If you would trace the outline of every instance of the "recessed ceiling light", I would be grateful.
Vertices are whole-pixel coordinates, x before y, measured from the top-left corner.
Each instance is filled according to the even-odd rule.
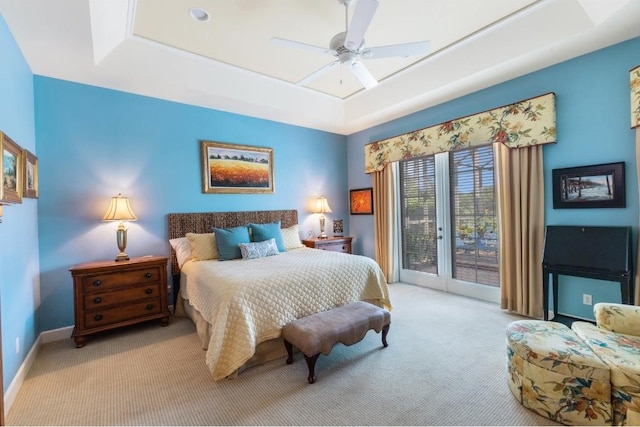
[[[190,8],[189,12],[192,18],[196,20],[201,22],[205,22],[209,20],[210,16],[208,12],[200,8]]]

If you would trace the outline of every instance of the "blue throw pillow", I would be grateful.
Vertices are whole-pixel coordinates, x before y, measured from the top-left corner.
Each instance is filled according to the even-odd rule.
[[[238,226],[240,227],[226,228],[213,228],[212,230],[215,235],[219,254],[219,260],[223,261],[226,260],[238,259],[242,257],[239,245],[241,243],[250,243],[249,231],[246,226]]]
[[[253,242],[260,242],[268,240],[272,238],[275,239],[276,245],[280,253],[286,251],[283,240],[281,230],[281,221],[271,223],[265,224],[260,224],[250,223],[249,226],[251,228],[252,238]]]

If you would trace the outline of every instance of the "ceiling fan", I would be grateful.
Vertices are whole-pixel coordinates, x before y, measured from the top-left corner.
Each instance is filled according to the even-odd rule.
[[[426,41],[365,48],[364,35],[372,20],[379,3],[375,0],[357,0],[351,23],[349,27],[348,15],[349,7],[356,0],[336,0],[345,7],[345,19],[346,31],[336,34],[329,43],[329,49],[300,42],[274,37],[270,38],[272,43],[303,49],[320,53],[326,53],[336,56],[336,60],[320,68],[297,83],[299,85],[305,85],[316,79],[338,64],[345,64],[365,88],[369,89],[377,85],[378,81],[362,63],[362,59],[393,57],[405,57],[424,54],[430,49],[430,43]]]

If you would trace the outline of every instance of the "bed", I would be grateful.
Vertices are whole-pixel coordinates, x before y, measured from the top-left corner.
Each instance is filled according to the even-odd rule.
[[[184,313],[193,321],[206,354],[205,358],[213,379],[233,378],[248,367],[287,355],[280,336],[282,327],[298,318],[360,300],[364,300],[391,310],[386,279],[375,261],[367,257],[307,248],[301,243],[297,227],[297,210],[271,211],[203,213],[172,213],[168,215],[169,237],[171,244],[171,271],[174,281],[177,314]],[[286,249],[270,256],[258,256],[220,261],[223,251],[213,255],[202,248],[211,248],[212,229],[242,227],[253,223],[253,232],[277,225],[279,234]],[[184,250],[194,249],[189,256],[185,256]],[[255,245],[269,244],[273,247],[274,243],[266,241]],[[199,245],[206,238],[208,246]]]

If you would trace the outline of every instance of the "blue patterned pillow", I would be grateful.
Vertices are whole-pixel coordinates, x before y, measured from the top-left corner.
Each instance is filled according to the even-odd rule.
[[[286,250],[283,240],[281,230],[281,221],[265,224],[261,224],[251,223],[247,225],[251,228],[251,234],[253,242],[259,242],[268,240],[274,238],[279,252],[285,252]]]
[[[241,252],[239,246],[240,243],[250,243],[249,232],[247,226],[238,226],[240,227],[226,228],[213,228],[213,233],[215,234],[219,255],[219,260],[221,261],[241,258]]]
[[[240,243],[239,246],[241,254],[243,259],[252,259],[276,255],[280,255],[274,238],[260,242],[246,243]]]

